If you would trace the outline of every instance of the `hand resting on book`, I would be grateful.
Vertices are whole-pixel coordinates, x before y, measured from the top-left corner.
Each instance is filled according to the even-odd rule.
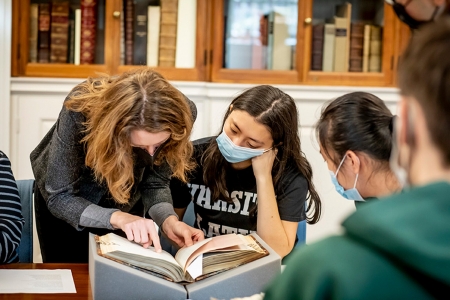
[[[204,235],[202,231],[194,228],[179,220],[174,216],[170,216],[163,222],[162,226],[162,230],[167,236],[171,240],[175,243],[180,247],[186,246],[190,246],[199,241],[204,240]]]
[[[128,240],[141,244],[144,248],[148,248],[152,243],[157,253],[162,251],[160,243],[159,237],[154,224],[152,220],[133,215],[120,211],[115,211],[111,216],[111,223],[115,228],[119,228],[124,231],[126,235]]]

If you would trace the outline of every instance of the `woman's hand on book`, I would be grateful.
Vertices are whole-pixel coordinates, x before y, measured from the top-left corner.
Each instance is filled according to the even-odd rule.
[[[179,220],[174,216],[170,216],[164,221],[162,225],[162,229],[169,239],[170,239],[174,242],[180,247],[193,245],[196,242],[200,241],[204,239],[204,235],[202,231],[194,228]]]
[[[159,237],[156,230],[154,222],[150,219],[147,219],[137,216],[120,211],[115,211],[111,216],[110,222],[115,228],[119,228],[124,231],[126,235],[128,240],[141,244],[144,248],[148,248],[152,243],[156,252],[161,252],[161,247]]]

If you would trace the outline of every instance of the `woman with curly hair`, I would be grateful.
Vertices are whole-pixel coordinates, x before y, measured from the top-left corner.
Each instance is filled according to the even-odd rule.
[[[75,87],[66,99],[57,121],[30,156],[36,181],[35,196],[36,221],[43,262],[88,262],[88,232],[102,234],[119,229],[128,239],[147,247],[153,243],[158,252],[161,248],[154,222],[164,231],[167,236],[180,246],[189,245],[203,238],[203,233],[178,220],[174,211],[169,187],[170,177],[186,181],[186,173],[195,166],[191,158],[193,148],[189,140],[196,114],[195,105],[160,75],[148,68],[142,68],[114,77],[91,78]]]

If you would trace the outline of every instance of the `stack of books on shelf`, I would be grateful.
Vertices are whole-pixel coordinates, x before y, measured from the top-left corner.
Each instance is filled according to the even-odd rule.
[[[336,14],[332,19],[325,21],[315,20],[312,27],[311,70],[329,72],[381,72],[382,27],[365,21],[351,21],[351,3],[346,3],[336,7]]]
[[[99,64],[103,63],[104,33],[104,18],[105,0],[81,0],[79,6],[74,6],[70,0],[56,0],[46,2],[30,3],[29,50],[29,62],[34,63],[58,63],[85,64]]]
[[[125,65],[145,65],[155,67],[195,68],[196,28],[196,11],[197,5],[196,0],[124,0],[124,17],[122,26],[121,43],[121,56]]]

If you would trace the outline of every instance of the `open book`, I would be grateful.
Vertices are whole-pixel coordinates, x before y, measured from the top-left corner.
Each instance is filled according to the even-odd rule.
[[[239,266],[250,262],[270,254],[269,252],[259,244],[255,238],[250,235],[244,236],[240,234],[230,234],[217,236],[203,240],[191,246],[180,248],[174,257],[165,250],[158,254],[153,247],[144,248],[140,245],[112,233],[102,236],[95,236],[97,247],[97,251],[99,255],[140,270],[144,271],[173,282],[190,283]]]

